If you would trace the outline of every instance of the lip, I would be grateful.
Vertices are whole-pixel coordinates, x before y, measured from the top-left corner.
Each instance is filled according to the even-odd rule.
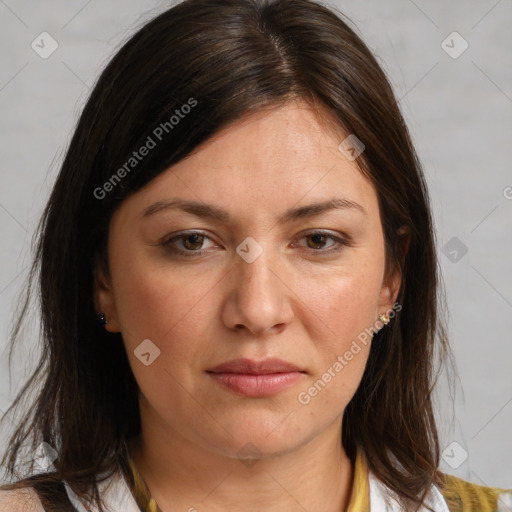
[[[270,358],[260,361],[243,358],[226,362],[207,370],[207,372],[211,378],[224,387],[238,394],[251,397],[266,397],[274,395],[290,387],[301,378],[306,373],[295,365],[279,359],[274,358]]]
[[[239,374],[260,375],[277,373],[296,372],[300,372],[302,371],[298,366],[276,358],[268,358],[261,361],[257,361],[246,358],[239,358],[218,365],[207,370],[208,372],[217,373],[230,373]]]

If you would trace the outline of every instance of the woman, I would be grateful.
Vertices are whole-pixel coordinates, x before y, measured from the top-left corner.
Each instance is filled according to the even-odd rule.
[[[103,72],[84,109],[43,216],[32,278],[39,277],[45,350],[30,385],[43,378],[35,403],[12,437],[4,461],[17,482],[4,487],[0,510],[117,511],[228,510],[271,511],[498,510],[509,498],[504,490],[477,486],[439,472],[439,444],[431,400],[436,368],[433,353],[450,354],[438,305],[438,277],[431,213],[424,177],[388,81],[369,50],[347,24],[327,8],[307,0],[185,0],[148,23],[124,45]],[[28,442],[34,463],[23,473],[18,463]]]

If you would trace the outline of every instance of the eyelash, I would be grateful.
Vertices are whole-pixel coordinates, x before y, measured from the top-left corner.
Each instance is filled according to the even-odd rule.
[[[171,253],[190,258],[206,254],[209,250],[199,250],[195,251],[191,250],[185,250],[177,249],[173,244],[176,240],[181,240],[189,236],[198,235],[210,239],[206,234],[198,231],[192,231],[188,232],[182,233],[180,235],[174,236],[163,241],[160,245],[170,251]],[[329,238],[337,243],[337,248],[326,250],[321,250],[309,249],[315,253],[323,255],[328,255],[339,252],[345,247],[350,245],[349,241],[345,239],[323,231],[315,231],[303,235],[300,239],[317,235],[320,235]]]

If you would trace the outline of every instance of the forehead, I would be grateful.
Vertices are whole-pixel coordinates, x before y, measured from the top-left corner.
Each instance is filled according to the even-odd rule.
[[[210,162],[210,167],[229,167],[233,164],[244,165],[247,170],[256,169],[259,175],[264,172],[280,176],[303,170],[307,173],[307,169],[313,166],[318,167],[325,163],[329,152],[333,161],[340,159],[338,145],[346,136],[341,127],[337,126],[330,115],[324,110],[316,112],[304,101],[296,101],[279,108],[268,108],[249,113],[215,135],[196,149],[191,157],[197,156],[196,161]]]
[[[152,203],[178,197],[194,201],[219,205],[249,219],[256,211],[277,214],[295,205],[307,204],[341,196],[359,204],[371,215],[377,213],[377,196],[373,185],[361,172],[356,161],[351,161],[337,148],[347,136],[340,127],[323,119],[305,103],[294,103],[282,107],[258,111],[247,115],[221,131],[197,148],[193,153],[158,176],[127,201],[146,211]]]

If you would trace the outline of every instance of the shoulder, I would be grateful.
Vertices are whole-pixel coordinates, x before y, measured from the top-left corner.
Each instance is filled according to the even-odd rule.
[[[44,509],[34,489],[30,487],[25,487],[27,488],[6,491],[4,490],[0,490],[0,512],[44,512]]]
[[[451,475],[443,474],[444,485],[440,490],[448,505],[450,512],[507,512],[512,511],[512,490],[484,486],[472,483]]]

